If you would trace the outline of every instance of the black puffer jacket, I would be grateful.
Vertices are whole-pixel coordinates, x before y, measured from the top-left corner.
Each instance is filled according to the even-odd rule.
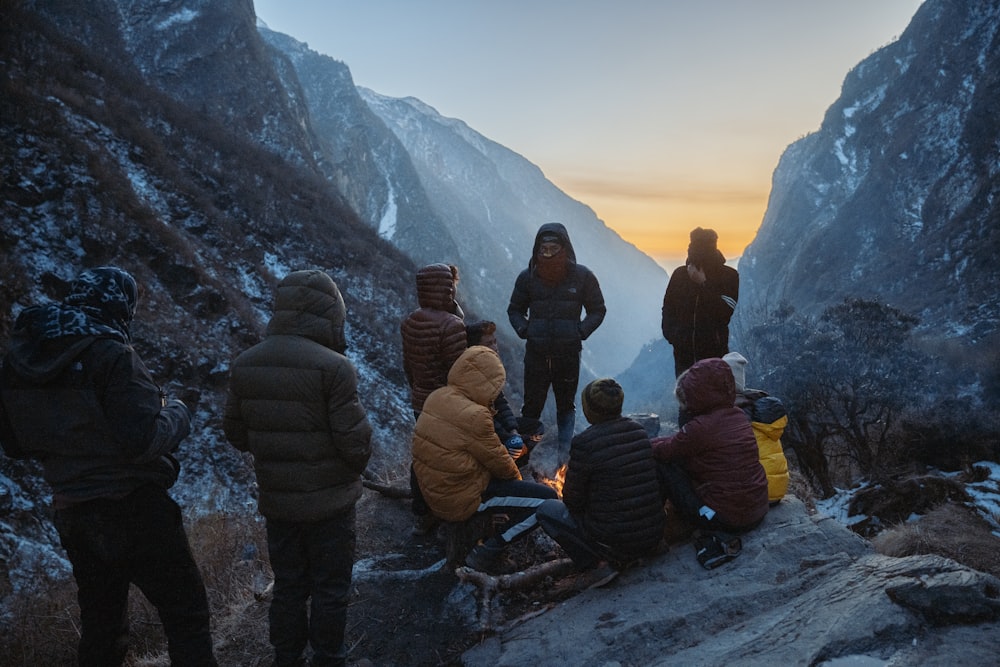
[[[53,506],[61,508],[99,498],[122,498],[146,483],[169,489],[177,478],[179,466],[171,454],[190,430],[190,414],[181,401],[166,401],[130,342],[129,327],[135,307],[135,282],[127,273],[114,267],[102,267],[82,272],[64,303],[26,308],[16,320],[9,350],[4,360],[0,390],[7,426],[1,429],[4,449],[10,456],[40,459],[44,477],[53,489]]]
[[[604,299],[596,276],[587,267],[577,263],[575,253],[565,227],[560,223],[548,223],[540,227],[536,235],[529,266],[517,276],[507,311],[509,320],[517,335],[527,341],[526,348],[529,352],[553,355],[577,353],[582,349],[582,344],[601,324],[606,314]],[[558,236],[569,260],[566,278],[556,285],[547,285],[536,273],[536,259],[542,236],[554,234]],[[581,314],[585,310],[587,315],[581,320]]]
[[[664,513],[651,446],[644,428],[636,422],[625,417],[618,417],[592,426],[573,438],[563,491],[563,500],[570,513],[582,522],[584,528],[592,538],[610,547],[620,560],[631,560],[649,553],[659,544],[663,533]]]
[[[674,347],[697,359],[721,357],[728,352],[729,326],[739,295],[739,275],[736,269],[717,263],[705,266],[706,282],[700,286],[690,279],[686,266],[677,267],[671,275],[664,297],[661,312],[661,327],[664,338]]]

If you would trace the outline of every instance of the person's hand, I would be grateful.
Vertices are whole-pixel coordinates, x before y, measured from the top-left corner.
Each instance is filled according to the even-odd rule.
[[[520,435],[516,434],[510,436],[504,444],[513,459],[519,458],[523,452],[524,442]]]
[[[705,283],[707,279],[706,275],[702,269],[692,264],[688,264],[687,267],[688,274],[691,280],[696,284],[701,285]]]

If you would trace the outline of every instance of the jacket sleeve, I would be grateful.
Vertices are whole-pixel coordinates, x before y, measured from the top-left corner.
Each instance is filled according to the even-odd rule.
[[[327,396],[328,418],[332,441],[340,456],[352,470],[359,474],[363,472],[371,455],[371,440],[372,430],[365,411],[357,395],[357,379],[353,366],[345,361],[332,374]]]
[[[528,287],[529,273],[525,270],[518,275],[510,299],[507,311],[509,321],[516,334],[522,339],[527,338],[528,327],[529,291]]]
[[[501,441],[506,442],[511,436],[513,431],[517,431],[517,420],[510,405],[503,392],[501,391],[495,400],[493,405],[495,412],[493,420],[494,422],[494,428]]]
[[[723,326],[728,325],[736,307],[739,294],[739,276],[736,270],[729,267],[723,266],[706,277],[703,287],[709,298],[705,301],[705,308],[712,320]]]
[[[487,410],[483,409],[470,419],[473,438],[469,448],[469,454],[480,464],[488,470],[492,477],[500,479],[521,479],[520,473],[515,463],[495,432],[492,419]]]
[[[680,320],[681,316],[680,309],[680,294],[682,290],[681,280],[690,280],[680,272],[685,267],[680,267],[671,274],[664,296],[661,313],[661,328],[663,337],[674,346],[679,337]]]
[[[578,515],[584,513],[586,507],[588,486],[592,467],[587,457],[580,449],[571,447],[570,457],[567,467],[562,493],[562,500],[571,514]]]
[[[103,389],[100,401],[107,425],[119,444],[125,457],[136,462],[148,462],[174,451],[190,430],[190,414],[185,405],[179,401],[165,402],[159,388],[153,381],[147,369],[133,349],[116,342],[108,342],[108,348],[97,352],[111,359],[107,376],[102,381]]]
[[[467,348],[467,336],[465,324],[462,320],[449,317],[441,333],[441,360],[444,367],[445,374]]]
[[[606,315],[606,307],[597,276],[588,270],[584,283],[584,298],[583,303],[586,314],[580,325],[581,340],[586,340],[602,323]]]

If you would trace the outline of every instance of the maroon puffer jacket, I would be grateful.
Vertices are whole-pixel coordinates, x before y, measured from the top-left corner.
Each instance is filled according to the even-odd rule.
[[[678,379],[678,398],[683,398],[688,410],[693,416],[677,434],[651,440],[655,459],[679,462],[688,474],[699,498],[717,513],[722,522],[737,528],[750,526],[764,517],[768,510],[768,488],[766,474],[760,463],[755,436],[746,415],[734,406],[735,390],[733,375],[727,363],[717,358],[699,360]]]
[[[461,312],[455,300],[455,275],[450,265],[439,263],[426,266],[418,270],[416,280],[419,308],[411,313],[401,324],[404,369],[411,391],[411,404],[415,412],[420,412],[427,397],[432,391],[446,385],[448,373],[453,363],[466,348],[466,331],[463,319],[457,313]]]

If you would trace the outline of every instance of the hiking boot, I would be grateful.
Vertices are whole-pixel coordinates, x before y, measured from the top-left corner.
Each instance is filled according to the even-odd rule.
[[[492,574],[494,573],[502,562],[503,550],[503,546],[486,543],[482,543],[473,548],[466,557],[465,561],[465,565],[475,570]]]
[[[741,539],[736,536],[727,536],[723,537],[713,534],[707,534],[695,540],[696,556],[699,563],[706,569],[713,569],[733,560],[741,553],[742,547]]]
[[[415,536],[424,536],[436,531],[441,522],[437,517],[430,513],[420,515],[415,515],[414,520],[414,525],[412,529],[411,534]]]

